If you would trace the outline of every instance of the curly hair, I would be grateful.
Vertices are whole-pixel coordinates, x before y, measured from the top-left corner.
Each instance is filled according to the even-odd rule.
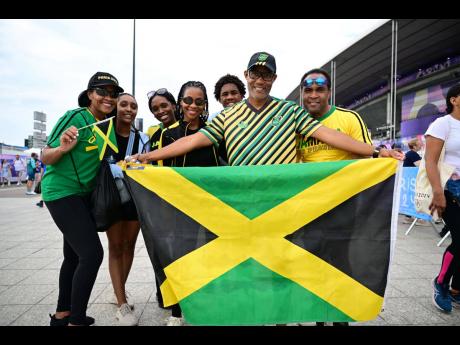
[[[222,87],[227,84],[235,84],[243,98],[245,97],[246,91],[245,85],[243,83],[238,77],[233,75],[227,74],[219,79],[215,85],[214,92],[215,97],[218,102],[219,100]]]

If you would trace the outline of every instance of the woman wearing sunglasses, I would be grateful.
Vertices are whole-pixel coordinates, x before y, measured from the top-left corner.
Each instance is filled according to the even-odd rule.
[[[126,282],[133,262],[135,246],[140,228],[136,207],[132,199],[127,202],[122,204],[121,214],[121,221],[114,224],[108,229],[107,233],[109,253],[109,270],[114,292],[113,304],[117,304],[116,318],[121,326],[134,326],[138,324],[138,320],[133,311],[134,305],[128,303],[128,294],[125,288]],[[118,149],[118,153],[114,153],[113,157],[115,161],[122,161],[127,155],[149,151],[149,139],[147,135],[138,131],[133,125],[135,119],[138,111],[138,105],[136,99],[130,93],[123,93],[118,96],[116,122],[115,131]]]
[[[96,177],[100,164],[99,156],[91,126],[77,130],[104,119],[114,111],[118,94],[123,91],[115,77],[107,72],[98,72],[90,78],[87,89],[77,97],[80,108],[69,111],[60,118],[49,136],[47,145],[42,152],[42,160],[47,166],[42,182],[42,193],[43,199],[54,221],[64,237],[63,249],[64,255],[59,277],[59,295],[56,313],[51,316],[50,326],[80,325],[89,326],[96,320],[86,315],[88,302],[98,271],[103,259],[103,249],[91,213],[90,196],[95,186]]]
[[[166,128],[175,123],[176,121],[175,111],[177,106],[174,96],[165,88],[161,88],[155,91],[151,91],[147,94],[149,109],[155,117],[161,123],[151,126],[148,130],[148,135],[150,139],[150,149],[153,150],[158,148],[162,131]],[[152,162],[152,164],[157,164],[156,162]]]
[[[161,136],[159,148],[166,146],[181,138],[195,133],[205,126],[208,114],[208,100],[205,85],[198,81],[190,81],[182,85],[178,97],[177,115],[179,120],[168,128],[163,131]],[[159,165],[182,167],[199,166],[203,167],[210,166],[219,166],[218,155],[213,145],[209,147],[201,148],[188,153],[182,156],[178,156],[168,160],[162,161],[158,161]]]
[[[181,138],[195,133],[205,126],[208,113],[208,100],[205,85],[198,81],[190,81],[182,85],[178,97],[177,113],[179,120],[162,132],[159,147],[166,146]],[[181,167],[199,166],[203,167],[219,165],[217,153],[214,146],[198,149],[190,152],[182,156],[179,156],[169,160],[162,161],[158,161],[158,165]],[[182,326],[184,322],[179,304],[171,306],[172,314],[168,319],[166,323],[167,326]],[[157,284],[157,291],[159,291],[158,282]]]

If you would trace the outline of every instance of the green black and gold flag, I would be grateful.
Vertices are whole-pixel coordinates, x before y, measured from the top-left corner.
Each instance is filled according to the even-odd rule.
[[[113,117],[109,120],[98,124],[95,124],[92,128],[93,133],[96,139],[96,143],[99,153],[99,159],[102,160],[105,155],[107,150],[112,151],[118,154],[118,149],[115,132],[113,121]]]
[[[188,168],[169,168],[140,165],[124,170],[139,214],[145,243],[161,287],[165,306],[179,302],[186,320],[195,325],[252,325],[323,321],[364,321],[374,319],[381,311],[387,280],[392,242],[392,218],[398,214],[393,209],[393,194],[398,161],[391,159],[364,159],[345,161],[263,166]]]

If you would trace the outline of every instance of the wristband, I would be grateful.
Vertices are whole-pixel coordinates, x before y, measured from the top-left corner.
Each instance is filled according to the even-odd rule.
[[[373,150],[372,158],[378,158],[381,150],[383,148],[379,147],[374,147],[374,152]]]

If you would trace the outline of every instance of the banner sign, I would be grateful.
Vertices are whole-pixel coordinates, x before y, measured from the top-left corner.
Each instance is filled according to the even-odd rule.
[[[430,221],[432,218],[428,215],[416,212],[414,204],[415,187],[415,183],[418,170],[418,167],[402,167],[402,172],[400,196],[400,204],[399,213],[415,217],[421,219]]]

